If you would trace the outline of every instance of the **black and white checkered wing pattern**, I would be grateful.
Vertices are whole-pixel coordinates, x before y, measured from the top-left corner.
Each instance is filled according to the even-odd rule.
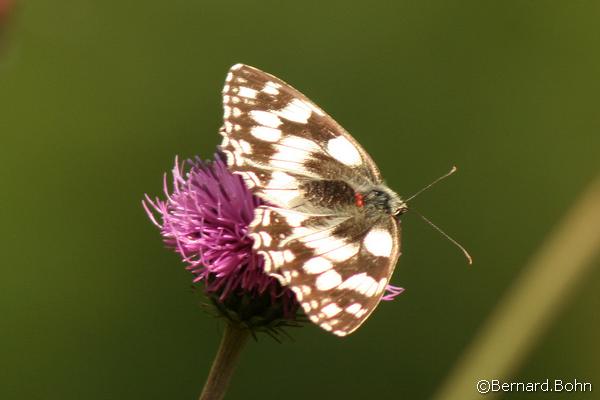
[[[399,255],[399,227],[393,218],[370,219],[352,203],[353,188],[381,184],[380,173],[371,158],[345,130],[305,96],[278,78],[250,66],[238,64],[230,68],[223,91],[224,117],[222,150],[227,158],[228,167],[243,178],[250,189],[269,204],[258,208],[251,227],[256,249],[265,259],[265,270],[293,290],[307,315],[322,328],[341,336],[351,333],[368,317],[381,298]]]
[[[221,133],[224,137],[221,148],[225,153],[232,170],[241,174],[251,188],[257,186],[257,190],[272,203],[286,207],[291,204],[284,194],[269,190],[269,176],[260,175],[257,170],[290,172],[297,175],[320,179],[337,179],[341,176],[352,176],[367,183],[381,182],[380,173],[371,158],[343,128],[304,95],[283,81],[267,73],[243,64],[235,64],[228,73],[223,91],[224,123]]]
[[[300,304],[310,320],[324,329],[342,337],[356,330],[369,316],[381,299],[398,258],[400,249],[399,227],[394,219],[388,219],[375,226],[356,229],[357,221],[353,218],[335,217],[316,217],[287,210],[262,205],[257,211],[252,226],[256,249],[265,258],[265,271],[276,277],[294,291]]]

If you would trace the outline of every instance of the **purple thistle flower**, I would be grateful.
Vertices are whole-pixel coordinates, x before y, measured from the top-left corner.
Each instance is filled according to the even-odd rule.
[[[239,307],[241,298],[248,296],[253,304],[250,314],[265,311],[256,309],[257,298],[264,302],[266,296],[269,317],[294,320],[299,306],[292,291],[280,284],[278,280],[265,274],[263,270],[263,259],[252,250],[253,241],[248,234],[248,226],[254,218],[254,209],[263,202],[248,190],[241,177],[230,172],[218,154],[213,162],[206,162],[197,157],[180,164],[176,159],[173,171],[173,190],[169,193],[166,174],[164,180],[165,200],[145,198],[143,205],[150,219],[160,229],[165,243],[179,253],[190,271],[195,275],[194,282],[203,281],[208,295],[229,307],[234,301]],[[245,314],[244,319],[255,317],[236,306],[235,312]],[[275,304],[278,312],[273,313],[272,308]],[[160,217],[160,221],[156,217],[156,212]]]

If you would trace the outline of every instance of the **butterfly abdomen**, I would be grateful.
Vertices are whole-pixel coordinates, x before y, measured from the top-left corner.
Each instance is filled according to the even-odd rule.
[[[355,200],[355,192],[351,186],[344,181],[332,180],[312,180],[303,183],[300,187],[304,194],[304,197],[314,205],[318,207],[329,208],[338,208],[348,206],[354,204]]]

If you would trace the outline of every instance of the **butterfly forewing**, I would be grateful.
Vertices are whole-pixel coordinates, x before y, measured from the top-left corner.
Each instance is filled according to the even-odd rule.
[[[278,78],[252,67],[238,64],[230,68],[223,91],[224,118],[222,150],[232,171],[241,175],[250,189],[268,203],[256,210],[251,229],[256,251],[265,258],[265,271],[293,290],[308,317],[323,328],[341,336],[351,333],[369,316],[380,300],[399,255],[399,225],[387,215],[368,215],[354,203],[355,189],[382,184],[380,174],[370,157],[344,129],[305,96]]]
[[[283,170],[290,170],[308,175],[339,177],[340,174],[376,182],[381,180],[379,171],[370,157],[343,128],[304,95],[283,81],[267,73],[243,64],[235,64],[228,73],[223,91],[224,117],[224,125],[222,131],[224,135],[223,150],[227,150],[230,164],[240,167],[258,164],[268,169]],[[322,162],[328,163],[331,168],[323,168]]]

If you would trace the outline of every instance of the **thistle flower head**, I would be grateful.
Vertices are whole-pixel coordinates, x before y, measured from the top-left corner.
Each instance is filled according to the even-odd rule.
[[[203,281],[205,291],[222,311],[232,312],[243,322],[262,320],[265,324],[277,320],[294,320],[299,306],[293,292],[263,272],[263,259],[252,250],[253,241],[248,234],[248,226],[254,218],[254,209],[261,204],[261,200],[249,191],[240,176],[230,173],[221,157],[217,155],[212,163],[197,158],[180,163],[176,160],[172,171],[173,183],[171,191],[168,187],[166,173],[164,180],[165,199],[150,199],[147,195],[143,204],[150,219],[160,229],[165,243],[180,254],[188,269],[194,276],[194,282]]]

